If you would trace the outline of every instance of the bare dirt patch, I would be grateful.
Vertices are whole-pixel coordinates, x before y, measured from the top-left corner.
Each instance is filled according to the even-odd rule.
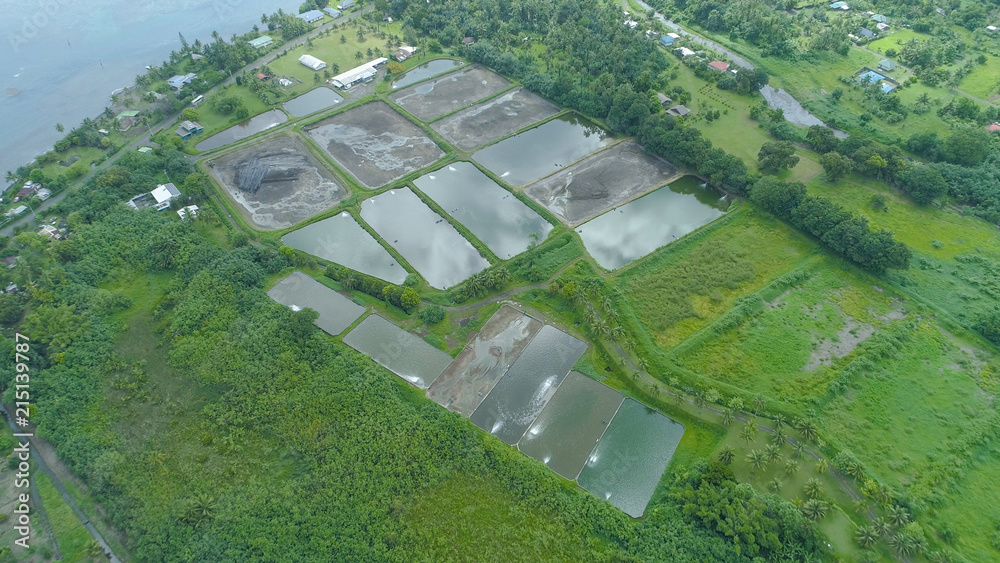
[[[845,357],[852,352],[856,347],[874,334],[875,327],[866,323],[859,323],[847,315],[845,325],[837,334],[836,339],[823,339],[813,352],[809,362],[804,368],[807,371],[813,371],[822,365],[831,365],[834,360]]]
[[[310,152],[301,139],[294,135],[286,134],[266,139],[211,161],[208,165],[210,171],[220,183],[230,199],[240,205],[246,217],[258,227],[265,229],[285,228],[336,205],[347,196],[348,190],[337,181],[333,173]],[[255,193],[239,190],[240,180],[248,174],[255,159],[259,165],[268,167]]]
[[[361,182],[370,188],[375,188],[399,178],[410,172],[427,166],[443,156],[444,152],[419,128],[383,102],[375,102],[354,108],[326,119],[306,129],[307,134],[337,162]]]
[[[464,68],[436,79],[405,88],[391,95],[391,100],[419,119],[428,121],[498,93],[509,87],[510,83],[501,76],[477,66]]]
[[[540,97],[522,88],[517,88],[486,102],[468,108],[432,124],[433,128],[457,146],[465,150],[472,150],[506,136],[558,112],[559,108]]]

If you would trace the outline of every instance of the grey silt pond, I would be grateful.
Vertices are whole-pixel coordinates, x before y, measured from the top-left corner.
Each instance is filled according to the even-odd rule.
[[[469,417],[486,397],[496,382],[514,362],[542,326],[541,322],[508,305],[503,305],[489,320],[428,390],[427,396],[444,407]]]
[[[431,127],[443,135],[460,148],[469,151],[510,134],[559,112],[560,108],[523,88],[518,87],[482,103],[467,108],[433,123]]]
[[[386,242],[392,246],[434,287],[441,289],[452,287],[489,266],[489,262],[444,219],[436,213],[407,187],[388,191],[364,201],[361,206],[361,216]]]
[[[295,117],[300,117],[326,109],[336,105],[343,101],[343,97],[327,87],[319,87],[284,103],[283,108],[290,114]]]
[[[297,270],[285,278],[268,291],[268,295],[274,300],[295,310],[309,308],[319,312],[319,317],[314,323],[330,335],[339,335],[364,313],[364,308],[305,274]]]
[[[446,353],[432,346],[421,338],[400,328],[391,322],[378,315],[372,314],[367,317],[343,338],[343,343],[369,356],[375,361],[411,384],[425,390],[442,372],[451,361],[451,357]]]
[[[582,487],[596,496],[607,500],[630,516],[637,518],[642,516],[666,468],[684,433],[684,426],[632,399],[626,399],[620,408],[589,458],[577,481]]]
[[[430,121],[440,116],[499,93],[510,86],[510,82],[499,75],[478,66],[466,67],[446,75],[397,91],[390,95],[390,99],[411,114],[424,121]]]
[[[542,242],[553,228],[551,224],[512,194],[501,187],[472,164],[467,162],[457,162],[423,176],[414,181],[415,186],[439,205],[447,213],[467,228],[501,259],[508,259],[526,250],[534,242]]]
[[[285,113],[277,109],[273,109],[244,121],[206,139],[196,144],[196,149],[200,151],[206,151],[218,148],[238,141],[277,126],[287,121]]]
[[[477,151],[473,156],[475,160],[509,184],[517,186],[526,184],[558,171],[590,153],[613,142],[607,133],[587,119],[570,114],[560,116],[537,127],[528,130]]]
[[[729,204],[723,193],[709,186],[705,186],[695,177],[688,176],[614,209],[581,225],[576,228],[587,250],[602,267],[609,270],[617,269],[664,246],[723,215]]]
[[[408,71],[400,78],[392,82],[392,89],[399,89],[454,69],[462,65],[462,62],[452,59],[438,59],[420,65]]]
[[[571,372],[518,443],[518,450],[546,464],[549,468],[568,480],[576,480],[588,458],[615,415],[624,398],[619,392],[578,372]]]
[[[487,432],[496,436],[508,444],[515,445],[546,404],[572,367],[586,350],[587,344],[550,325],[545,325],[535,336],[507,372],[496,384],[471,417],[472,422]]]
[[[296,249],[395,284],[401,284],[407,276],[407,272],[388,251],[379,244],[350,214],[345,211],[292,232],[282,237],[282,243]]]

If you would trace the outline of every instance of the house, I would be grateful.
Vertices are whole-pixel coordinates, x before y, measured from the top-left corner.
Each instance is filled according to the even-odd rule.
[[[349,8],[354,7],[356,3],[355,0],[343,0],[337,5],[337,9],[343,11]]]
[[[888,30],[890,26],[888,24],[884,23],[878,23],[877,22],[876,27],[878,31],[883,31]]]
[[[40,188],[42,189],[39,189],[36,195],[38,196],[41,201],[44,201],[51,197],[51,191],[45,188]]]
[[[635,29],[638,25],[638,22],[635,21],[630,19],[628,19],[624,22],[624,26],[625,25],[631,29]]]
[[[471,45],[475,43],[475,39],[471,36],[467,36],[463,38],[462,43],[464,45]]]
[[[25,205],[21,205],[16,208],[12,209],[7,212],[7,216],[14,216],[19,215],[23,213],[29,209]]]
[[[846,2],[842,1],[838,1],[829,5],[829,10],[838,10],[845,11],[849,10],[849,6]]]
[[[990,25],[986,27],[986,31],[987,30],[991,32],[997,32],[999,28],[998,27],[993,25]]]
[[[387,59],[383,57],[342,73],[329,80],[328,83],[338,88],[344,89],[348,89],[358,83],[371,81],[377,75],[376,67],[385,63]]]
[[[175,132],[179,136],[185,140],[196,134],[203,132],[204,128],[196,122],[184,120]]]
[[[138,152],[145,154],[150,154],[154,152],[154,148],[147,146],[143,146],[138,149]]]
[[[324,16],[322,12],[318,10],[309,10],[309,11],[299,14],[296,17],[301,20],[305,21],[308,23],[313,23],[317,21],[322,20]]]
[[[294,85],[293,81],[285,78],[279,78],[278,83],[283,87],[288,87]]]
[[[329,17],[336,19],[342,16],[342,12],[332,7],[328,7],[323,10]]]
[[[662,93],[657,93],[657,97],[661,107],[665,108],[672,103],[672,99]]]
[[[43,225],[37,234],[41,236],[47,236],[54,239],[60,239],[61,237],[56,227],[52,225]]]
[[[417,51],[417,47],[407,46],[403,45],[392,55],[397,61],[402,62],[411,57]]]
[[[262,49],[271,46],[273,43],[273,39],[269,36],[261,36],[248,42],[250,46],[256,49]]]
[[[674,49],[674,53],[681,57],[686,57],[695,55],[695,52],[685,47],[681,47]]]
[[[41,184],[36,184],[32,182],[28,182],[17,192],[15,201],[19,199],[30,197],[34,195],[41,188]]]
[[[896,63],[890,60],[886,59],[878,62],[878,69],[884,71],[893,71],[896,67]]]
[[[646,37],[653,38],[657,38],[659,37],[659,33],[653,30],[646,30],[645,33]]]
[[[317,71],[324,69],[327,65],[325,62],[311,55],[306,54],[299,57],[299,62],[312,70]]]
[[[665,47],[669,47],[672,46],[676,39],[668,35],[665,35],[659,39],[660,43]]]
[[[876,22],[877,23],[883,23],[887,24],[889,23],[889,19],[888,17],[881,14],[875,14],[870,17],[871,20]]]
[[[121,132],[127,131],[139,121],[139,112],[134,110],[130,110],[128,111],[124,111],[118,114],[115,119],[118,124],[117,129]]]
[[[895,89],[895,85],[891,83],[887,82],[883,82],[881,85],[881,90],[884,94],[888,94],[889,93]]]
[[[683,105],[679,105],[674,107],[667,110],[667,114],[679,117],[683,117],[688,115],[691,113],[690,110]]]
[[[168,208],[171,200],[181,195],[179,191],[173,183],[169,183],[165,185],[158,185],[157,188],[150,192],[150,194],[156,202],[155,206],[157,210],[162,210]]]
[[[196,205],[190,205],[176,211],[180,217],[182,221],[186,221],[189,216],[192,218],[196,218],[198,214],[199,207]]]
[[[987,128],[988,132],[995,133],[1000,133],[1000,123],[995,122],[990,124]]]
[[[270,78],[268,75],[263,73],[257,73],[256,76],[258,80],[264,81]]]
[[[858,33],[863,37],[869,39],[873,38],[875,37],[875,33],[870,30],[866,28],[861,28],[860,32]]]
[[[729,65],[727,63],[719,61],[713,61],[709,63],[708,62],[708,66],[713,69],[721,72],[725,72],[729,69]]]
[[[176,75],[172,77],[167,80],[168,84],[176,90],[180,90],[185,86],[191,83],[193,79],[198,76],[194,73],[189,73],[185,75]]]

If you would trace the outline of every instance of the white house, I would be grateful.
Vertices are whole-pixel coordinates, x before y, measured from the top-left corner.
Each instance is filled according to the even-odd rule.
[[[165,185],[158,185],[157,188],[150,192],[156,202],[155,206],[157,210],[162,210],[168,208],[170,205],[170,200],[181,195],[179,191],[173,183],[169,183]]]
[[[317,71],[321,70],[327,67],[327,64],[323,61],[311,55],[306,54],[299,57],[299,62],[312,70]]]
[[[366,82],[372,80],[377,75],[376,67],[385,63],[387,59],[382,57],[355,68],[347,71],[330,79],[329,83],[338,88],[345,89],[349,88],[362,81]]]
[[[188,217],[195,218],[197,217],[199,208],[197,205],[190,205],[176,211],[182,220],[186,221]]]

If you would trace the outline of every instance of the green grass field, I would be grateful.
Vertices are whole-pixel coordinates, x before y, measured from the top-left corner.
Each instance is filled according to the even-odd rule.
[[[959,83],[959,87],[963,90],[975,96],[988,100],[1000,93],[1000,57],[992,56],[987,56],[987,61],[985,65],[977,65],[972,72],[968,75]]]
[[[42,499],[46,514],[58,542],[63,561],[87,561],[88,546],[93,541],[89,533],[72,509],[64,500],[47,474],[37,471],[33,476],[35,484]]]
[[[280,56],[268,65],[276,75],[294,77],[304,82],[306,86],[321,84],[325,78],[341,73],[380,56],[387,57],[396,50],[387,46],[386,41],[371,33],[364,33],[364,40],[360,40],[357,34],[358,26],[352,23],[346,27],[334,30],[327,34],[312,40],[313,46],[304,45],[289,49],[282,49]],[[327,63],[328,67],[325,71],[312,71],[297,61],[302,54],[310,54]],[[386,25],[384,31],[390,35],[402,35],[400,22]],[[358,52],[362,52],[362,59],[355,58]],[[314,78],[318,75],[322,80],[318,84]],[[370,48],[373,52],[371,57],[366,53]],[[342,44],[341,37],[345,38]],[[298,85],[300,89],[304,86]]]

